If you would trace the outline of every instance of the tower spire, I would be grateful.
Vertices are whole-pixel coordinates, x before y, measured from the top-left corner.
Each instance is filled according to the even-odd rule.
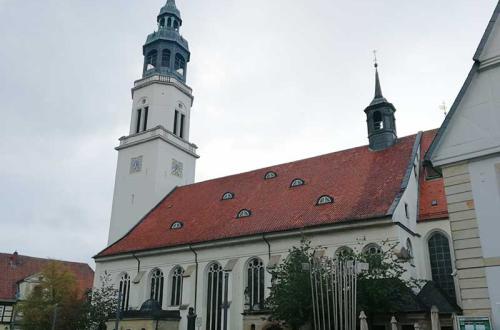
[[[373,150],[380,150],[385,149],[393,145],[397,140],[396,126],[394,114],[396,110],[394,106],[386,100],[382,93],[378,69],[378,63],[376,55],[376,51],[374,51],[375,84],[375,91],[373,100],[365,110],[367,117],[368,134],[370,147]]]
[[[376,54],[376,50],[373,51],[374,55],[374,59],[375,77],[375,89],[374,98],[370,104],[371,105],[383,102],[387,102],[382,93],[382,92],[379,75],[378,70],[378,63]]]
[[[380,82],[378,70],[378,65],[375,61],[375,93],[374,97],[375,99],[379,98],[383,98]]]

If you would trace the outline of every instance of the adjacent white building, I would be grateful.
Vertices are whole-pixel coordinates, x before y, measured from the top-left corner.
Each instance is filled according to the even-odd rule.
[[[500,241],[497,236],[500,231],[500,52],[500,4],[499,2],[473,58],[474,63],[464,84],[428,153],[427,158],[433,166],[440,169],[444,177],[450,217],[460,290],[460,295],[465,315],[492,316],[495,328],[500,330]]]

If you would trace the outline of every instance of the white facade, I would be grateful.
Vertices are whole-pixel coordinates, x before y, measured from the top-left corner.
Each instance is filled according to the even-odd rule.
[[[403,219],[387,217],[389,218],[344,225],[334,225],[300,231],[278,233],[185,246],[161,249],[147,252],[138,252],[134,254],[140,261],[140,269],[138,270],[138,262],[131,254],[97,259],[96,266],[95,286],[99,286],[98,278],[105,271],[111,274],[117,286],[121,275],[125,272],[133,279],[138,277],[138,273],[142,273],[139,283],[131,283],[129,306],[135,309],[140,307],[143,302],[150,298],[151,276],[153,270],[160,268],[165,276],[163,309],[180,309],[182,319],[179,329],[186,329],[187,307],[196,307],[196,314],[202,317],[203,324],[202,329],[206,329],[208,285],[208,268],[216,261],[229,272],[228,298],[230,302],[229,315],[229,329],[243,329],[243,315],[245,300],[244,292],[247,285],[247,272],[248,262],[255,257],[259,257],[267,268],[271,259],[275,262],[284,260],[291,246],[299,246],[302,235],[311,241],[312,246],[321,246],[326,249],[326,254],[333,257],[338,249],[346,246],[358,251],[371,242],[381,245],[384,240],[390,243],[401,242],[396,250],[404,246],[408,238],[413,244],[414,261],[408,264],[408,274],[417,278],[431,280],[427,244],[428,237],[436,231],[444,233],[450,238],[450,231],[447,219],[415,224],[417,232],[412,232],[398,225]],[[172,270],[177,266],[181,266],[185,270],[183,288],[182,305],[173,307],[168,305],[172,292]],[[268,295],[271,282],[270,274],[265,271],[265,294]],[[412,205],[416,206],[415,200]]]
[[[133,104],[131,114],[130,134],[120,139],[120,145],[116,148],[119,152],[118,158],[108,244],[112,244],[123,236],[131,229],[158,203],[173,189],[177,186],[193,183],[195,176],[196,146],[189,142],[189,127],[193,97],[190,88],[183,83],[172,77],[156,75],[136,81],[132,92]]]

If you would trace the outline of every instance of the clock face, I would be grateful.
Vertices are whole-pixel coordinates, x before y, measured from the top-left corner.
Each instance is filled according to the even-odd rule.
[[[130,173],[136,173],[141,171],[142,169],[142,156],[140,156],[131,159],[130,168]]]
[[[183,163],[174,159],[172,159],[171,174],[179,177],[182,178],[183,174]]]

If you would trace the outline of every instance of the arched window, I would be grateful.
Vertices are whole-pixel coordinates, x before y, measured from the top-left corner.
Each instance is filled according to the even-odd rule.
[[[158,52],[155,50],[153,50],[149,52],[146,57],[146,70],[148,70],[156,67],[157,65],[157,56]]]
[[[245,291],[245,308],[249,310],[262,310],[264,307],[264,265],[261,259],[257,258],[254,258],[249,261],[247,268],[247,285]]]
[[[374,128],[375,130],[379,130],[384,128],[383,125],[383,120],[381,112],[377,111],[375,111],[373,115]]]
[[[436,285],[448,295],[451,299],[456,299],[454,280],[452,275],[453,271],[449,242],[447,237],[441,233],[437,232],[430,236],[428,243],[429,255],[431,268],[432,278]]]
[[[159,25],[162,29],[164,27],[165,23],[165,18],[161,18],[159,22]]]
[[[160,306],[162,305],[163,295],[164,279],[163,272],[159,269],[154,269],[151,274],[150,287],[150,299],[152,299],[158,302]]]
[[[234,193],[230,192],[227,192],[223,194],[222,199],[223,200],[229,200],[234,198]]]
[[[410,239],[408,238],[406,242],[406,247],[405,245],[407,252],[408,256],[408,260],[412,266],[414,264],[414,260],[413,249],[412,244]]]
[[[129,301],[130,281],[130,277],[127,273],[123,273],[120,277],[119,289],[120,299],[120,309],[124,311],[128,310],[129,306]]]
[[[220,264],[216,263],[212,263],[208,269],[207,279],[208,281],[207,286],[207,311],[206,330],[220,330],[222,325],[222,310],[223,296],[224,284],[223,286],[224,278],[223,269]]]
[[[176,267],[175,267],[172,273],[171,286],[171,298],[170,305],[173,306],[180,306],[182,302],[182,298],[183,282],[184,269],[182,267],[178,266]]]
[[[170,65],[170,59],[171,53],[169,49],[165,49],[162,51],[161,66],[164,67],[169,67]]]
[[[297,178],[293,180],[292,181],[290,185],[290,187],[295,187],[300,186],[305,184],[305,181],[303,179]]]
[[[181,54],[177,53],[175,57],[175,65],[174,67],[176,72],[182,76],[184,75],[185,69],[185,60],[183,56]]]
[[[242,218],[251,216],[251,211],[247,209],[243,209],[239,211],[237,215],[237,218]]]
[[[351,259],[354,255],[354,253],[352,249],[346,246],[342,246],[337,249],[335,253],[336,258],[343,260],[346,259]]]
[[[179,22],[176,20],[174,20],[174,29],[177,31],[179,28]]]
[[[382,249],[381,248],[378,244],[374,243],[368,243],[363,249],[363,253],[374,255],[376,254],[380,254],[382,253]]]
[[[273,171],[269,171],[265,174],[264,178],[265,180],[272,179],[277,177],[277,173]]]
[[[167,27],[171,27],[172,23],[172,18],[170,17],[168,17],[167,22]]]
[[[334,200],[333,197],[326,195],[322,195],[324,196],[319,197],[316,204],[319,205],[321,205],[333,203]]]

